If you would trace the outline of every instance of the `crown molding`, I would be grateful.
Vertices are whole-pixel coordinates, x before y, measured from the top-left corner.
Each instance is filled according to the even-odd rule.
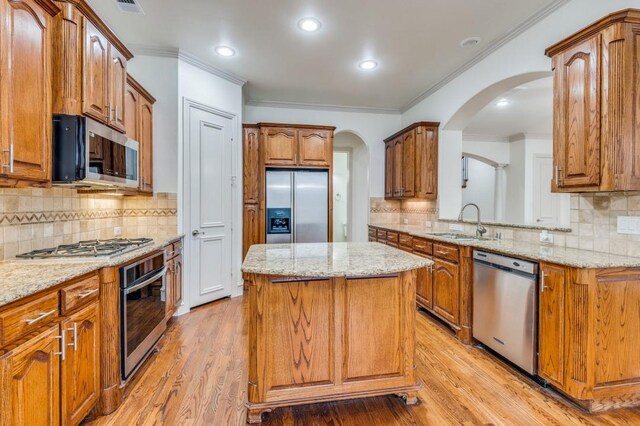
[[[372,107],[352,106],[348,106],[324,104],[288,102],[274,101],[267,101],[247,100],[244,105],[259,107],[282,108],[317,110],[343,112],[365,113],[382,114],[389,114],[400,115],[401,111],[397,109]]]
[[[404,113],[442,88],[468,70],[533,26],[572,0],[556,0],[546,6],[517,26],[508,31],[475,56],[457,68],[452,72],[424,92],[402,107],[400,109],[401,113]]]
[[[247,83],[247,80],[234,74],[223,70],[203,61],[194,55],[182,49],[167,47],[131,44],[130,47],[135,55],[145,56],[160,57],[179,59],[204,71],[217,76],[241,87]]]

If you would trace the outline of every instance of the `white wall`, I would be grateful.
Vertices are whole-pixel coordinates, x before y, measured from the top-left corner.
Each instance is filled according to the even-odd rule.
[[[444,127],[450,119],[467,101],[487,87],[510,77],[531,72],[551,71],[551,60],[543,54],[545,49],[595,21],[612,12],[622,9],[640,6],[637,0],[573,0],[568,3],[512,40],[418,104],[403,113],[402,124],[407,125],[416,121],[427,120],[440,121]],[[444,170],[458,169],[459,160],[462,152],[462,138],[459,130],[442,130],[440,138],[439,167],[440,172],[439,205],[441,218],[456,218],[462,196],[460,185],[452,185],[447,174]]]
[[[521,224],[525,223],[525,194],[531,191],[526,182],[526,144],[524,139],[512,141],[510,144],[510,157],[509,166],[505,168],[507,185],[505,221],[509,223]]]
[[[347,152],[338,152],[334,151],[333,160],[333,213],[333,242],[344,242],[348,240],[348,233],[345,231],[349,224],[349,199],[351,195],[349,189],[349,165],[351,153]]]
[[[299,124],[310,124],[336,126],[336,132],[350,131],[356,134],[367,144],[369,153],[369,169],[370,197],[384,197],[384,147],[383,140],[401,129],[401,114],[390,114],[342,111],[285,108],[245,105],[244,123],[273,122]]]
[[[364,142],[356,135],[350,132],[342,132],[335,133],[334,142],[334,149],[346,148],[351,150],[350,188],[351,210],[349,219],[351,224],[351,240],[355,242],[366,242],[368,239],[368,227],[370,210],[369,189],[369,158],[368,149]]]
[[[128,72],[158,100],[154,106],[154,150],[153,154],[154,168],[154,192],[161,192],[178,193],[178,121],[179,111],[177,102],[178,92],[178,59],[174,58],[143,56],[136,56],[128,64]]]
[[[463,136],[462,149],[464,153],[475,155],[485,158],[499,164],[509,164],[509,146],[508,142],[502,141],[498,141],[482,140],[470,138],[466,136]]]
[[[467,183],[467,187],[462,189],[462,204],[475,203],[480,207],[481,213],[481,219],[484,221],[495,221],[495,184],[496,172],[494,167],[490,165],[469,157],[468,164],[469,165],[468,172],[469,180]],[[464,220],[476,220],[477,216],[477,212],[472,208],[466,208],[464,215]]]

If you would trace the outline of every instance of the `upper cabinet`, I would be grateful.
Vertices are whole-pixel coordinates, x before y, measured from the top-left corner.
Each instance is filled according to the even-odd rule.
[[[0,0],[0,40],[2,54],[0,60],[0,152],[0,186],[46,186],[51,178],[51,111],[52,41],[51,34],[53,17],[61,11],[54,3],[48,0]]]
[[[333,137],[334,127],[316,126],[297,126],[266,123],[259,123],[261,142],[264,146],[265,165],[270,166],[328,167],[332,164],[333,146]]]
[[[640,10],[625,10],[608,16],[568,38],[547,49],[547,55],[552,57],[554,74],[554,175],[551,189],[556,192],[584,192],[640,190],[640,112],[638,101],[640,97],[640,51],[637,47],[640,43]]]
[[[439,123],[425,122],[417,122],[385,140],[385,198],[396,199],[418,198],[427,199],[437,199],[438,162],[438,131]]]
[[[257,126],[247,125],[243,125],[244,134],[243,145],[243,183],[244,187],[243,191],[245,204],[258,204],[260,197],[260,180],[261,171],[260,162],[259,137],[259,130]]]
[[[139,144],[139,152],[140,192],[153,193],[153,106],[156,101],[154,97],[150,94],[134,79],[130,76],[126,76],[126,83],[124,93],[123,112],[122,122],[125,126],[126,133],[129,138],[136,140]]]
[[[54,61],[53,98],[53,113],[76,115],[84,114],[123,133],[128,129],[126,121],[128,116],[125,105],[126,99],[125,92],[127,77],[127,61],[134,56],[126,47],[111,31],[84,0],[69,0],[57,2],[63,7],[62,13],[56,17],[54,24],[54,44],[56,55]]]

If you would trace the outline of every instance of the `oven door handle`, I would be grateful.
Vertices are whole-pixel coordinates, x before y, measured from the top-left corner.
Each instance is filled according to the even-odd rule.
[[[166,266],[161,269],[162,270],[155,274],[153,276],[146,280],[142,282],[131,287],[125,289],[126,294],[129,294],[143,287],[147,286],[147,285],[161,277],[165,276],[167,272],[167,270]]]

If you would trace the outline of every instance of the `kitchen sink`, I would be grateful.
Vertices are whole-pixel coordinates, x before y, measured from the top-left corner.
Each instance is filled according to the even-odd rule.
[[[473,235],[464,234],[456,233],[430,233],[429,235],[445,238],[451,239],[459,241],[489,241],[493,238],[483,237],[477,237]]]

